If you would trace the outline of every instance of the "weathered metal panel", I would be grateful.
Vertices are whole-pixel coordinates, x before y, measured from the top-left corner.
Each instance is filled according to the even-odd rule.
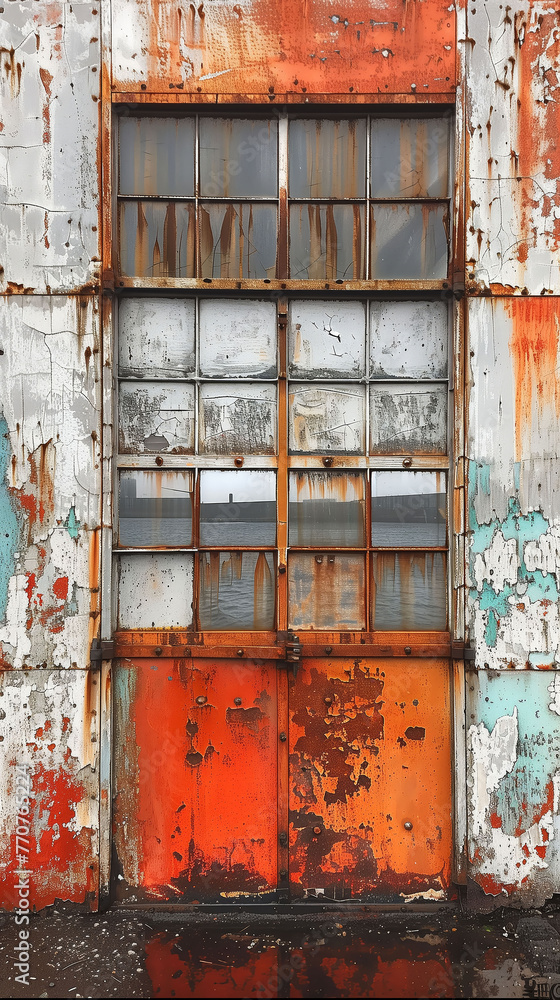
[[[558,65],[560,50],[557,9],[548,3],[522,0],[506,5],[495,1],[467,5],[468,45],[467,94],[468,146],[467,188],[467,257],[473,288],[490,288],[496,292],[524,291],[534,294],[560,291],[560,197],[558,183],[560,172],[560,127]]]
[[[265,94],[271,100],[287,91],[299,95],[326,94],[452,94],[455,86],[455,11],[443,0],[417,0],[403,7],[399,0],[389,0],[380,10],[361,0],[352,0],[339,13],[323,1],[303,5],[294,0],[271,4],[264,0],[245,0],[233,6],[228,0],[189,6],[165,0],[138,0],[133,6],[125,0],[114,0],[112,5],[113,77],[118,90],[173,95],[191,91],[196,94]]]
[[[123,661],[115,670],[116,739],[114,828],[118,870],[117,890],[120,898],[227,901],[270,893],[276,887],[277,822],[276,793],[277,772],[276,665],[261,661],[212,660],[199,661],[189,659]]]
[[[495,905],[541,906],[558,888],[560,865],[558,857],[560,773],[558,762],[560,751],[560,734],[558,725],[560,685],[556,671],[501,673],[481,670],[477,675],[469,675],[467,709],[469,726],[468,735],[469,838],[470,876]],[[476,904],[481,902],[481,893],[472,900]]]
[[[450,720],[449,664],[445,661],[418,662],[408,658],[379,661],[335,659],[305,660],[291,691],[290,758],[291,767],[290,796],[291,885],[295,894],[324,898],[371,897],[411,901],[446,899],[450,890],[451,825]]]
[[[469,301],[470,393],[468,431],[469,480],[468,484],[470,589],[468,603],[471,638],[477,650],[477,664],[495,669],[550,666],[559,659],[560,483],[557,456],[560,407],[558,299],[512,297]]]
[[[0,674],[0,857],[3,874],[0,892],[0,906],[11,909],[18,906],[21,896],[18,889],[20,869],[29,870],[29,890],[26,896],[31,910],[53,904],[57,899],[95,907],[98,883],[99,819],[98,785],[99,707],[99,671],[53,670],[14,671],[4,669]]]
[[[1,303],[4,318],[0,360],[2,384],[0,501],[2,521],[7,535],[0,564],[0,639],[3,663],[14,668],[38,666],[87,668],[91,639],[98,634],[99,602],[100,453],[100,403],[97,304],[93,297],[37,296],[7,296]]]
[[[39,2],[12,2],[6,5],[0,21],[0,100],[2,104],[0,138],[0,291],[22,291],[75,290],[97,283],[100,264],[100,179],[99,93],[100,89],[100,4],[82,2],[73,4],[43,0]]]

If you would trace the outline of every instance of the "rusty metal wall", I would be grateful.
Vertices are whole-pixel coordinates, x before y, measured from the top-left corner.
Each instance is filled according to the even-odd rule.
[[[466,615],[476,658],[467,680],[469,850],[473,906],[539,905],[559,887],[557,760],[558,726],[557,684],[559,661],[559,570],[560,504],[558,454],[559,381],[558,352],[559,321],[560,171],[558,62],[560,31],[559,13],[546,4],[521,2],[506,6],[494,2],[468,6],[466,42],[467,102],[467,327],[469,587]]]
[[[101,700],[99,670],[90,668],[90,644],[99,627],[101,480],[100,331],[98,285],[100,262],[100,9],[95,3],[14,2],[4,6],[0,20],[0,511],[2,534],[0,558],[0,803],[0,860],[5,873],[2,906],[18,906],[17,869],[30,868],[29,906],[36,909],[63,898],[85,907],[95,907],[99,880],[99,745]],[[15,794],[25,773],[27,801]]]

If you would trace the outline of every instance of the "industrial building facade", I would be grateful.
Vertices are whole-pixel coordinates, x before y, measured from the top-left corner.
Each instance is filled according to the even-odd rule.
[[[544,3],[445,5],[438,0],[350,5],[342,11],[316,3],[211,0],[199,5],[160,0],[49,3],[8,3],[0,16],[1,309],[0,704],[2,906],[14,908],[23,849],[35,909],[63,900],[94,909],[102,905],[379,904],[453,903],[465,886],[472,908],[539,905],[558,890],[560,815],[558,640],[560,533],[558,479],[560,228],[559,15]]]

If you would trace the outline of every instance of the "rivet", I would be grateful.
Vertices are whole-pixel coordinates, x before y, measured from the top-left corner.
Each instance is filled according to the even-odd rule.
[[[328,467],[332,466],[333,462],[333,458],[329,456],[326,456],[322,459],[324,466]]]
[[[162,457],[161,456],[157,456],[155,459],[155,461],[156,465],[161,467],[162,466],[164,461]]]
[[[284,880],[288,878],[288,871],[285,869],[281,869],[279,873],[281,879]]]
[[[315,560],[318,564],[321,564],[323,560],[322,556],[317,556],[316,555]]]
[[[404,651],[406,655],[411,655],[411,653],[412,651],[410,646],[406,646],[404,649]]]
[[[243,648],[239,648],[237,651],[237,655],[239,656],[243,656],[244,652],[244,650]]]
[[[198,696],[196,699],[197,704],[202,705],[206,703],[207,701],[207,697],[205,696]]]
[[[279,564],[278,569],[279,574],[283,574],[287,572],[286,571],[287,568],[285,564]]]
[[[234,465],[237,467],[242,467],[244,463],[244,458],[240,456],[239,456],[234,459]]]
[[[324,649],[324,651],[326,655],[330,655],[332,652],[332,646],[326,646]]]
[[[287,740],[287,736],[285,732],[281,732],[279,735],[279,738],[281,742],[285,742]]]
[[[320,835],[322,832],[322,828],[318,826],[314,826],[316,827],[313,827],[313,834],[316,836]]]
[[[238,697],[237,696],[234,700],[234,703],[237,705],[241,705],[242,703],[242,699]]]
[[[325,696],[324,699],[325,704],[329,705],[332,704],[332,697],[330,696]]]
[[[405,457],[402,462],[403,467],[407,468],[411,466],[412,464],[412,458],[410,457]]]
[[[163,651],[161,646],[157,646],[154,651],[156,656],[161,656]]]
[[[404,824],[404,828],[409,831],[412,830],[413,826],[412,822],[408,821],[407,820]]]

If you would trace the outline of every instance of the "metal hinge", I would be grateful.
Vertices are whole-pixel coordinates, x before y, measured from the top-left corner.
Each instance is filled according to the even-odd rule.
[[[292,667],[293,676],[296,677],[298,668],[302,657],[303,648],[298,636],[290,630],[288,631],[282,631],[277,633],[277,642],[285,645],[285,657],[277,662],[278,669]]]
[[[115,655],[115,644],[114,640],[105,640],[93,639],[91,644],[90,653],[90,661],[100,661],[113,659]]]

